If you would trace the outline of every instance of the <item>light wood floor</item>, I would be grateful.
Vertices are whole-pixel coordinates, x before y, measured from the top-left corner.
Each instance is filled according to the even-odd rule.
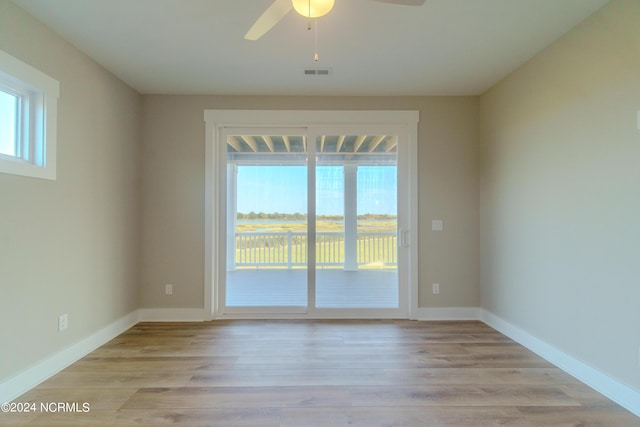
[[[0,425],[93,426],[147,425],[252,426],[482,426],[508,425],[525,426],[640,426],[640,419],[598,394],[529,351],[480,322],[342,321],[281,321],[232,321],[205,323],[141,323],[79,361],[15,401],[36,403],[61,402],[89,404],[91,411],[84,413],[55,413],[0,414]]]

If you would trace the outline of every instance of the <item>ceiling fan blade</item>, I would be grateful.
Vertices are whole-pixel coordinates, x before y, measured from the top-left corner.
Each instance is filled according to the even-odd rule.
[[[384,3],[413,6],[420,6],[424,4],[426,0],[374,0]]]
[[[255,22],[246,34],[244,38],[248,40],[257,40],[261,37],[277,24],[293,7],[291,0],[275,0]]]

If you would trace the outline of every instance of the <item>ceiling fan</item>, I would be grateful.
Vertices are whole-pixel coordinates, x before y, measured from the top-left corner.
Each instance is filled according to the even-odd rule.
[[[250,40],[258,40],[272,28],[293,9],[301,15],[307,18],[316,18],[324,15],[330,11],[334,4],[334,0],[275,0],[255,22],[245,35],[245,39]],[[425,0],[374,0],[380,2],[400,5],[417,6],[424,4]]]

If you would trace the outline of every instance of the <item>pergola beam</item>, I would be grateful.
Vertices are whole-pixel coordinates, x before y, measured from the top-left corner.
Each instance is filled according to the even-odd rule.
[[[240,142],[235,136],[229,136],[227,139],[227,141],[228,145],[229,145],[237,151],[235,152],[243,152],[242,146]]]
[[[384,150],[385,153],[388,153],[394,149],[397,145],[397,136],[393,136],[385,143]]]
[[[357,138],[354,145],[354,153],[357,153],[361,147],[365,140],[367,136],[365,135],[361,135],[357,137]]]
[[[251,148],[253,152],[258,152],[258,149],[256,139],[251,136],[241,136],[241,137],[247,145]]]
[[[380,144],[386,137],[386,135],[379,135],[381,136],[376,136],[370,143],[368,152],[373,152]]]
[[[262,136],[263,139],[268,148],[269,148],[270,152],[275,152],[274,144],[272,139],[271,136]]]

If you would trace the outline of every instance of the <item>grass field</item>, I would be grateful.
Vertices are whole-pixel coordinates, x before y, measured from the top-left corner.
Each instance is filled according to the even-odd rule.
[[[237,224],[236,231],[240,233],[253,231],[262,232],[284,232],[288,231],[299,232],[305,232],[307,229],[307,223],[292,222],[272,223],[256,221]],[[397,230],[397,223],[394,221],[368,221],[358,220],[358,232],[392,232]],[[316,228],[316,232],[342,232],[344,228],[343,222],[335,221],[317,221]]]

